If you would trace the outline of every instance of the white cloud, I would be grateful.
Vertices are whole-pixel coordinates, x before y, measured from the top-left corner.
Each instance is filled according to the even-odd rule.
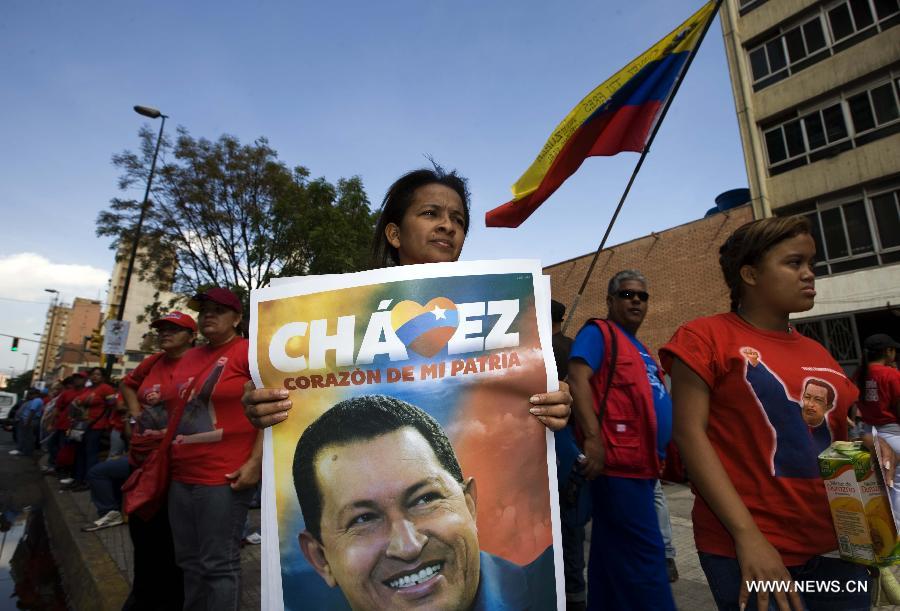
[[[0,296],[13,299],[40,301],[49,301],[50,296],[43,289],[50,288],[58,290],[62,301],[71,302],[74,297],[97,298],[98,294],[104,299],[110,272],[92,266],[69,263],[55,263],[43,256],[33,253],[21,253],[0,257]]]

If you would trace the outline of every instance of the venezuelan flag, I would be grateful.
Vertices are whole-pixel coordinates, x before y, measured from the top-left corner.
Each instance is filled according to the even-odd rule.
[[[623,151],[642,152],[649,135],[687,62],[699,43],[708,23],[715,15],[717,2],[710,1],[676,29],[591,92],[574,108],[556,128],[533,163],[512,187],[514,199],[486,213],[487,227],[518,227],[590,156],[611,156]]]

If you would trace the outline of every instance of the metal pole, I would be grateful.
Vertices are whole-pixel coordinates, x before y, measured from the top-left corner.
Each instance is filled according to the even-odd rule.
[[[148,178],[144,196],[139,216],[131,242],[131,249],[121,296],[117,310],[116,320],[122,321],[134,266],[142,227],[148,205],[148,200],[154,174],[164,128],[167,115],[161,115],[162,120]],[[108,380],[111,373],[115,359],[113,355],[107,355],[105,375]]]
[[[645,159],[664,119],[686,75],[691,64],[696,56],[703,41],[711,25],[715,15],[721,7],[723,0],[717,0],[713,15],[706,23],[698,41],[685,63],[661,112],[654,126],[645,146],[614,212],[598,247],[576,296],[568,310],[566,318],[562,327],[562,333],[564,333],[572,319],[601,252],[605,246],[606,241]]]

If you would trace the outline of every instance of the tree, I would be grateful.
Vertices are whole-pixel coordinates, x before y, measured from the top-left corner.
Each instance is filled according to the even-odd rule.
[[[375,218],[359,177],[338,180],[334,186],[323,178],[313,179],[305,167],[287,168],[264,137],[244,146],[234,136],[222,135],[216,142],[194,138],[181,127],[174,143],[164,137],[139,244],[138,270],[142,278],[180,294],[189,294],[210,286],[227,286],[246,299],[250,290],[264,286],[275,276],[349,272],[366,268]],[[123,254],[132,240],[142,201],[114,197],[108,210],[101,212],[97,220],[97,236],[113,238],[112,248]],[[120,190],[144,189],[155,145],[155,134],[145,127],[139,133],[141,145],[139,152],[126,151],[113,157],[113,164],[122,171],[119,181]],[[159,301],[147,310],[160,308]]]
[[[34,370],[26,371],[8,380],[7,385],[4,391],[17,394],[21,400],[24,396],[25,392],[32,386],[32,381]]]

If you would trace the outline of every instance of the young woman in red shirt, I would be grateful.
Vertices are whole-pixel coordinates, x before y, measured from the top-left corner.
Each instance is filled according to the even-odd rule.
[[[701,563],[719,609],[742,609],[748,604],[759,609],[869,609],[869,594],[855,585],[870,579],[865,567],[840,560],[826,492],[818,471],[817,455],[833,441],[847,439],[847,410],[857,397],[857,389],[823,346],[793,330],[789,316],[813,308],[815,295],[813,266],[817,250],[808,223],[803,217],[761,219],[738,228],[720,249],[720,264],[731,295],[731,312],[687,322],[660,351],[661,361],[672,377],[674,437],[696,493],[693,515],[694,535]],[[792,581],[840,583],[839,591],[799,592]],[[759,587],[773,587],[774,581],[788,585],[788,591],[752,593]]]
[[[900,345],[888,334],[875,334],[865,339],[863,344],[864,352],[862,363],[855,376],[860,392],[858,407],[859,416],[863,423],[863,433],[870,435],[874,426],[882,443],[882,452],[892,452],[896,455],[900,455],[900,372],[896,368],[896,356]],[[893,487],[891,491],[895,505],[900,503],[900,471],[894,471],[893,476]],[[885,473],[886,477],[890,478],[891,474]]]

